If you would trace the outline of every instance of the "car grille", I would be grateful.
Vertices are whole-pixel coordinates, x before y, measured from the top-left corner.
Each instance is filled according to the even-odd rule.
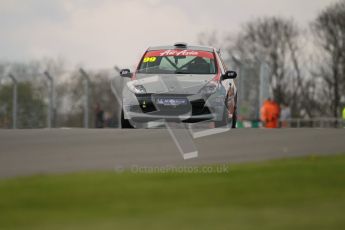
[[[185,114],[190,112],[190,108],[192,108],[192,114],[193,116],[197,115],[210,114],[210,110],[205,106],[205,101],[202,99],[190,101],[187,105],[178,105],[174,106],[170,105],[157,105],[159,104],[154,105],[152,100],[156,100],[158,98],[162,99],[163,98],[186,99],[191,95],[176,95],[163,94],[165,95],[159,94],[137,94],[136,96],[140,106],[132,107],[131,111],[136,112],[140,109],[144,113],[153,113],[156,115],[160,115],[173,116]]]

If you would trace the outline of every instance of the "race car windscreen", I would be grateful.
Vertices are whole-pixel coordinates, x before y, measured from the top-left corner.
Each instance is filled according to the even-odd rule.
[[[216,66],[213,52],[190,50],[156,50],[154,51],[148,51],[145,55],[140,64],[138,69],[138,73],[155,74],[216,74]]]

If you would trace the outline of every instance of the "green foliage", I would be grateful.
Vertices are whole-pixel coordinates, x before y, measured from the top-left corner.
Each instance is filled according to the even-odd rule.
[[[17,128],[38,128],[45,127],[46,121],[46,106],[42,97],[36,93],[38,92],[30,82],[19,82],[18,85],[18,93],[17,100],[18,98],[17,113]],[[0,127],[10,127],[12,120],[12,114],[13,102],[12,104],[13,96],[13,85],[4,85],[0,87]]]

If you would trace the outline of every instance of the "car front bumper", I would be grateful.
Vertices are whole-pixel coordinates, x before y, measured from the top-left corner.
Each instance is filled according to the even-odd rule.
[[[202,121],[209,120],[217,121],[223,119],[218,115],[223,113],[219,111],[224,108],[224,104],[218,105],[210,102],[211,98],[205,98],[198,95],[159,95],[146,94],[142,95],[135,95],[135,97],[130,98],[126,98],[123,103],[124,118],[131,120],[135,122],[146,122],[165,119],[165,120],[169,120],[186,122],[190,123]],[[156,103],[154,103],[157,97],[162,98],[187,98],[189,104],[185,105],[177,105],[173,106],[169,105],[159,105]]]

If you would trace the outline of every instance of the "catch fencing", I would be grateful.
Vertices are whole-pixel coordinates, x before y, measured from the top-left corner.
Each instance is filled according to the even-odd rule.
[[[97,113],[101,110],[101,114],[104,118],[104,127],[115,128],[119,127],[120,102],[115,97],[111,91],[110,85],[113,84],[117,87],[121,87],[118,74],[119,68],[109,69],[101,73],[89,71],[82,69],[63,74],[65,79],[62,81],[60,76],[47,71],[41,73],[33,87],[26,85],[27,83],[34,82],[34,78],[30,78],[10,73],[0,75],[0,128],[50,128],[71,127],[96,128]],[[237,126],[240,128],[252,128],[261,127],[259,116],[260,107],[265,99],[269,97],[269,83],[268,76],[269,72],[267,67],[264,63],[242,62],[237,61],[231,64],[238,73],[238,77],[236,80],[238,91],[238,122]],[[339,128],[344,127],[344,121],[340,119],[323,117],[319,118],[302,119],[298,118],[291,119],[280,122],[280,127],[285,128],[297,128],[308,127],[327,128],[334,127]]]

